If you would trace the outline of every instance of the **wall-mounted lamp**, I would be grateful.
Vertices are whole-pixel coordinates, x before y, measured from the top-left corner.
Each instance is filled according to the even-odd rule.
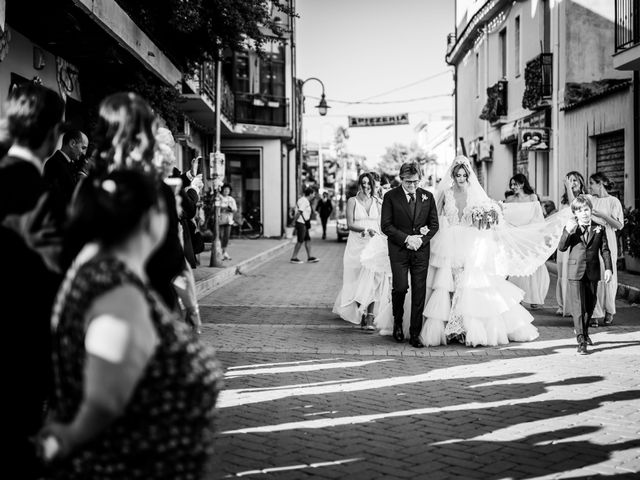
[[[45,54],[43,50],[39,47],[35,46],[33,48],[33,68],[36,70],[40,70],[44,68],[46,64],[45,58]]]

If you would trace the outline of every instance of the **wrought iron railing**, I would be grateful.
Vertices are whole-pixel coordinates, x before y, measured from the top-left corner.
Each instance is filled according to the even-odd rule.
[[[480,115],[481,119],[494,123],[498,122],[507,115],[508,101],[507,88],[509,83],[505,80],[501,80],[487,89],[487,101]]]
[[[640,0],[614,0],[615,4],[615,22],[614,39],[616,52],[626,49],[640,42]]]
[[[551,99],[553,86],[553,53],[541,53],[527,63],[525,70],[525,90],[523,96],[522,107],[534,110],[545,107],[546,103],[542,101]]]
[[[199,83],[199,94],[207,96],[212,103],[215,104],[215,68],[214,63],[210,62],[205,62],[201,65],[198,77]]]
[[[235,95],[235,119],[236,123],[241,123],[272,126],[287,126],[289,121],[288,116],[288,99],[285,97],[279,97],[268,95],[260,95],[236,92]]]
[[[224,77],[222,77],[221,94],[221,112],[229,119],[233,122],[235,122],[235,95],[230,85]]]
[[[541,87],[541,94],[543,98],[552,97],[553,75],[553,53],[540,53],[541,67],[541,74],[542,78]]]

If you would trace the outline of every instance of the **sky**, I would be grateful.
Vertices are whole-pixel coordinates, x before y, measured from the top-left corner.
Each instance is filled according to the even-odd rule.
[[[444,61],[447,34],[454,31],[454,0],[297,0],[297,77],[303,80],[315,76],[324,83],[327,100],[331,108],[325,117],[320,117],[315,106],[322,91],[319,82],[308,81],[302,90],[306,98],[304,135],[307,142],[330,141],[337,125],[347,126],[347,116],[383,115],[409,113],[410,125],[398,126],[349,128],[348,150],[352,153],[366,155],[369,165],[374,165],[387,147],[395,142],[408,143],[416,139],[415,127],[421,121],[428,123],[428,135],[434,136],[452,121],[453,107],[453,71]],[[420,99],[426,97],[433,98],[401,103],[348,105],[337,101],[389,102]],[[396,92],[379,95],[392,90]]]

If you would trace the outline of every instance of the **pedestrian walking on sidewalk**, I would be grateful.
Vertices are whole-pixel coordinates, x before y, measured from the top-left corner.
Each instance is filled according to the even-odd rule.
[[[588,330],[597,300],[596,294],[598,283],[601,277],[600,264],[601,255],[605,269],[603,277],[606,284],[610,282],[612,275],[612,261],[604,227],[592,222],[592,203],[586,195],[580,195],[571,202],[571,210],[575,217],[569,219],[563,231],[558,248],[562,252],[567,252],[568,262],[567,277],[569,294],[566,298],[571,299],[570,309],[577,338],[579,354],[588,354],[587,345],[593,345]]]
[[[298,201],[296,207],[296,213],[294,218],[297,240],[290,263],[301,264],[304,262],[297,257],[301,248],[304,244],[306,250],[308,263],[317,263],[319,259],[311,255],[311,240],[309,232],[311,227],[311,217],[312,213],[311,202],[315,196],[315,189],[308,187],[304,190],[304,195]]]
[[[77,256],[68,272],[58,295],[51,324],[53,333],[54,395],[51,419],[38,436],[43,458],[51,463],[51,478],[154,479],[201,479],[213,450],[215,405],[221,386],[222,373],[212,350],[198,340],[184,324],[177,321],[149,285],[145,267],[151,255],[163,241],[168,229],[168,214],[159,183],[154,175],[137,169],[118,169],[102,180],[82,182],[72,209],[71,223],[80,223],[90,241]]]
[[[319,200],[316,206],[316,210],[319,214],[321,222],[323,232],[322,237],[323,240],[326,239],[327,225],[328,220],[333,210],[332,202],[327,192],[322,193],[322,199]]]
[[[58,138],[58,129],[63,117],[64,105],[59,96],[50,89],[29,82],[12,89],[5,105],[1,137],[11,144],[6,156],[0,159],[0,266],[4,280],[0,292],[4,344],[2,349],[4,370],[3,380],[4,402],[2,421],[5,443],[3,467],[13,477],[27,480],[40,478],[39,465],[31,439],[42,426],[52,381],[50,318],[52,307],[61,276],[51,271],[36,246],[39,242],[40,233],[46,231],[35,228],[42,222],[32,220],[45,205],[48,195],[42,173],[42,162],[54,151]]]
[[[615,302],[618,286],[617,267],[618,247],[616,231],[622,229],[624,220],[624,214],[622,205],[619,199],[607,193],[615,186],[606,175],[599,171],[589,177],[589,185],[592,196],[594,222],[604,227],[612,260],[612,277],[609,282],[599,281],[597,292],[597,301],[592,320],[591,327],[598,327],[598,319],[603,319],[603,325],[610,325],[616,312]]]
[[[232,260],[227,250],[229,242],[231,229],[234,223],[234,215],[238,209],[235,199],[231,195],[233,191],[231,185],[227,183],[222,186],[221,190],[219,224],[219,228],[223,260]]]

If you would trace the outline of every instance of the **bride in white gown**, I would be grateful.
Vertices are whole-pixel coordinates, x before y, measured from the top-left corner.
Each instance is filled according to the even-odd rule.
[[[421,341],[428,346],[443,345],[454,339],[471,346],[507,344],[511,341],[531,341],[538,337],[537,329],[532,325],[533,317],[520,305],[524,292],[506,280],[508,275],[533,273],[554,251],[561,235],[564,218],[550,218],[544,222],[516,228],[509,227],[502,217],[501,207],[488,197],[480,185],[468,159],[458,155],[437,187],[436,198],[439,214],[440,229],[431,242],[430,265],[427,282],[427,301],[424,312],[426,319],[421,334]],[[381,242],[371,242],[361,256],[363,268],[381,271],[383,267]],[[384,335],[392,322],[384,295],[380,302],[380,311],[375,324]],[[487,228],[478,229],[478,218],[473,216],[480,210],[493,210],[496,221]]]
[[[370,173],[362,173],[358,180],[359,189],[357,195],[348,199],[346,208],[349,233],[343,259],[343,280],[342,287],[335,301],[333,312],[345,320],[355,324],[359,324],[368,329],[374,330],[373,321],[376,296],[367,295],[368,299],[364,299],[360,289],[362,283],[359,279],[361,271],[361,262],[360,257],[363,250],[373,237],[380,235],[380,201],[374,194],[374,180]]]

